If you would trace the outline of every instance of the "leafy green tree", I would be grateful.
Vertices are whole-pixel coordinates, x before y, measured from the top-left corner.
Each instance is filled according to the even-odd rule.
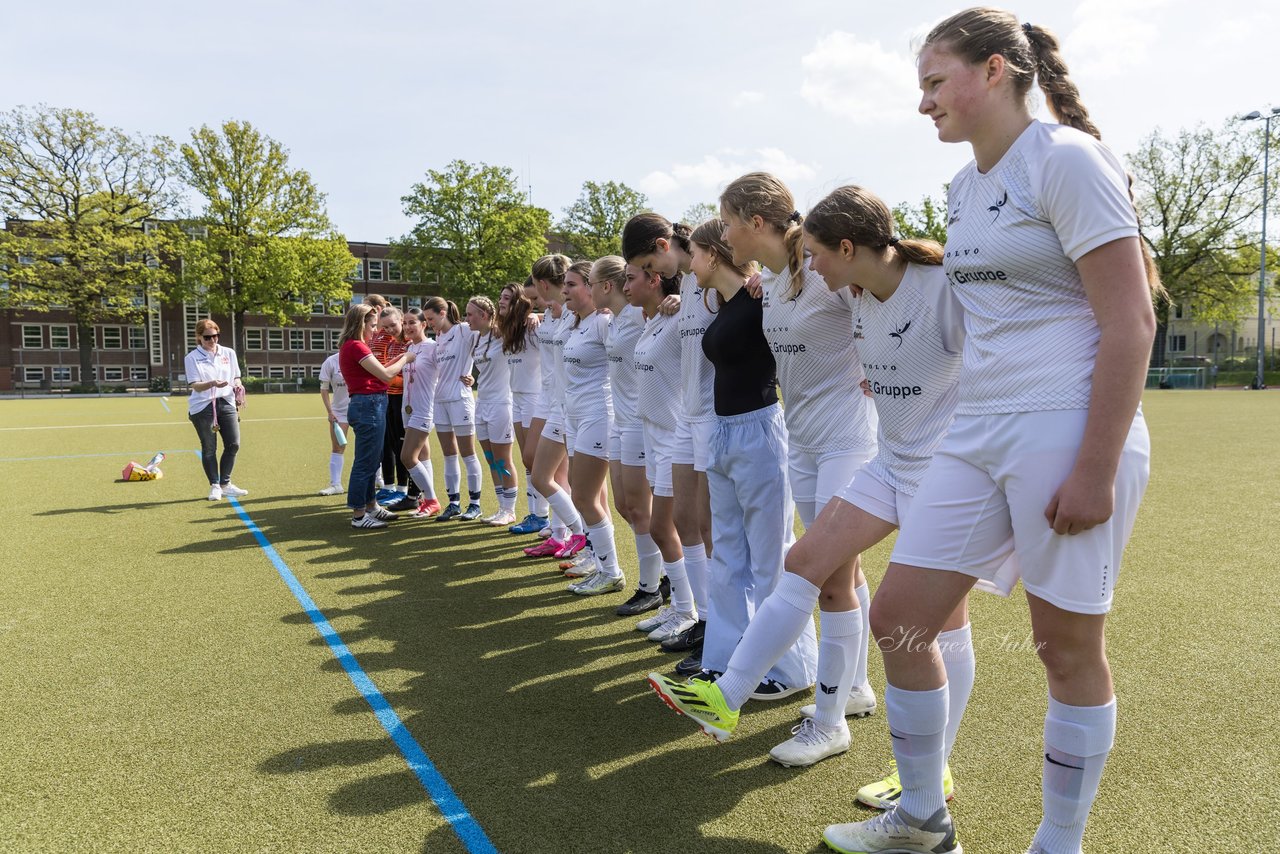
[[[947,209],[946,202],[937,200],[930,196],[924,196],[917,207],[903,202],[894,207],[892,211],[898,232],[901,237],[920,239],[930,239],[942,244],[946,243]],[[947,189],[944,185],[944,196]]]
[[[205,301],[211,312],[231,315],[236,352],[243,361],[244,316],[248,313],[265,315],[271,323],[283,325],[291,318],[306,314],[314,302],[350,300],[351,290],[348,278],[354,262],[344,237],[336,231],[325,212],[324,197],[305,170],[290,167],[287,149],[246,122],[225,121],[218,130],[205,126],[193,131],[191,141],[181,145],[180,172],[187,185],[203,199],[203,208],[190,225],[194,237],[184,243],[182,276],[176,294]]]
[[[91,113],[41,105],[0,114],[0,210],[9,221],[0,235],[0,267],[7,282],[0,292],[0,307],[37,311],[66,308],[72,313],[77,330],[81,382],[93,376],[94,325],[103,322],[138,321],[145,315],[147,297],[157,297],[172,279],[172,269],[159,260],[170,254],[176,229],[159,221],[176,203],[168,172],[173,143],[162,137],[150,138],[103,126]]]
[[[611,181],[601,183],[586,181],[577,200],[564,210],[564,216],[558,227],[565,242],[574,248],[576,256],[592,260],[608,255],[619,255],[621,251],[621,232],[628,219],[646,209],[647,197],[623,183]]]
[[[524,280],[535,260],[546,252],[546,234],[550,227],[550,212],[529,204],[518,187],[512,169],[455,160],[442,171],[428,170],[425,182],[415,183],[401,200],[406,214],[416,222],[410,232],[392,243],[392,257],[410,274],[420,274],[425,282],[438,275],[438,293],[458,302],[478,293],[496,297],[505,282]]]
[[[1261,209],[1261,153],[1258,134],[1233,121],[1216,130],[1201,125],[1169,135],[1157,130],[1144,139],[1137,151],[1128,157],[1143,235],[1171,299],[1158,302],[1155,365],[1163,364],[1166,332],[1172,304],[1186,305],[1199,321],[1233,323],[1247,310],[1256,288],[1258,258],[1256,221]]]
[[[692,227],[696,227],[708,220],[719,217],[719,207],[715,204],[704,202],[700,202],[692,205],[683,213],[680,221]]]

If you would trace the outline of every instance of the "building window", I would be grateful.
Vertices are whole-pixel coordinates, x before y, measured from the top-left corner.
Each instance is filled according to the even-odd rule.
[[[305,335],[305,331],[301,329],[290,329],[289,334],[290,343],[289,346],[290,350],[301,350],[305,349],[305,345],[304,341]]]
[[[284,350],[284,330],[279,328],[271,328],[267,330],[267,350]]]
[[[52,381],[56,383],[70,383],[72,380],[72,368],[64,366],[62,367],[55,367],[51,369]]]
[[[249,377],[259,378],[263,378],[263,369],[259,366],[252,366],[247,368],[247,373]]]
[[[1168,338],[1168,348],[1170,352],[1182,352],[1186,351],[1187,335],[1170,335]]]
[[[70,349],[71,345],[70,327],[65,325],[50,325],[50,347],[56,349]]]
[[[25,383],[39,383],[44,381],[44,368],[40,367],[25,367],[23,375]]]
[[[317,378],[321,375],[322,366],[318,365],[312,365],[309,369],[309,376]]]
[[[145,290],[141,288],[136,288],[131,291],[131,300],[133,308],[144,308],[147,302]]]
[[[404,298],[397,296],[392,296],[388,298],[389,303],[396,308],[403,311],[404,307]]]
[[[268,369],[268,377],[275,379],[281,379],[285,377],[285,368],[282,366],[270,366]]]
[[[339,349],[339,343],[341,336],[341,331],[336,329],[332,329],[328,331],[329,335],[329,349],[335,351]]]
[[[129,350],[142,350],[146,349],[146,332],[145,327],[141,326],[129,327]]]
[[[360,260],[355,260],[353,268],[349,276],[350,280],[359,281],[363,279],[363,262]]]
[[[368,280],[372,282],[378,282],[383,281],[384,265],[382,260],[368,260]]]
[[[407,303],[408,309],[412,309],[416,308],[421,309],[423,301],[421,297],[407,297]]]
[[[309,349],[313,351],[324,351],[326,348],[326,339],[325,330],[321,329],[312,329],[308,330],[309,344]]]
[[[23,348],[39,349],[43,348],[43,331],[41,326],[37,325],[23,325],[22,330]],[[44,379],[42,375],[40,379]]]
[[[246,338],[246,349],[252,351],[261,351],[263,347],[262,329],[246,328],[245,332]]]
[[[149,369],[146,367],[135,367],[130,368],[130,379],[134,381],[147,381],[149,378]]]
[[[1184,310],[1182,304],[1176,302],[1173,306],[1173,319],[1183,319],[1184,315]]]
[[[305,377],[307,373],[306,366],[298,365],[290,367],[289,375],[292,377]]]
[[[387,260],[387,277],[389,281],[396,282],[402,281],[402,274],[400,264],[395,261]]]
[[[106,382],[121,382],[124,378],[124,371],[123,367],[103,367],[103,380]]]
[[[116,326],[104,326],[102,329],[102,340],[104,349],[113,349],[117,350],[123,348],[121,328]]]
[[[324,300],[320,300],[312,304],[310,311],[311,315],[326,315],[326,306]]]

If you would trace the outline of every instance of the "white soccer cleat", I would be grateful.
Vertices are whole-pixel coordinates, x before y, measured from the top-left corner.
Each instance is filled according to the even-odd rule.
[[[675,637],[693,626],[697,623],[697,615],[678,611],[673,608],[668,616],[667,620],[653,629],[647,636],[648,640],[654,642],[661,642]]]
[[[823,840],[831,849],[849,854],[962,854],[962,848],[956,838],[950,815],[944,806],[926,820],[916,819],[897,807],[871,819],[856,823],[831,825],[823,832]]]
[[[344,487],[339,484],[331,484],[318,492],[319,495],[324,496],[329,496],[344,494]]]
[[[876,695],[869,684],[865,684],[852,690],[846,702],[844,716],[857,718],[868,716],[875,712],[877,705]],[[800,712],[801,716],[808,718],[817,717],[816,704],[809,704],[801,707]],[[818,690],[824,690],[820,685]]]
[[[841,720],[841,726],[835,729],[830,729],[819,724],[813,718],[805,718],[801,723],[792,729],[793,737],[773,748],[769,753],[770,759],[785,767],[804,767],[812,765],[826,758],[846,752],[850,748],[851,738],[848,726]]]

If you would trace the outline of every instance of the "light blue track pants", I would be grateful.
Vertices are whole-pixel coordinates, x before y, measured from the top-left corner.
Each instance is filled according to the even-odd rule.
[[[793,541],[794,506],[787,477],[788,458],[787,435],[780,406],[775,405],[746,414],[719,418],[710,446],[711,457],[707,472],[712,516],[713,548],[710,564],[709,607],[702,661],[702,668],[724,672],[733,651],[756,610],[774,588],[783,570],[785,555]],[[815,628],[811,618],[802,635],[768,673],[768,677],[788,686],[811,686],[816,678],[817,648]]]

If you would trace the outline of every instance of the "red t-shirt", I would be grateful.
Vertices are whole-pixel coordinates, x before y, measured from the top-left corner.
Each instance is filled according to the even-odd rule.
[[[339,353],[339,366],[347,385],[349,393],[353,395],[386,392],[388,387],[387,383],[369,373],[359,362],[373,354],[368,345],[361,341],[352,339],[342,344]]]

